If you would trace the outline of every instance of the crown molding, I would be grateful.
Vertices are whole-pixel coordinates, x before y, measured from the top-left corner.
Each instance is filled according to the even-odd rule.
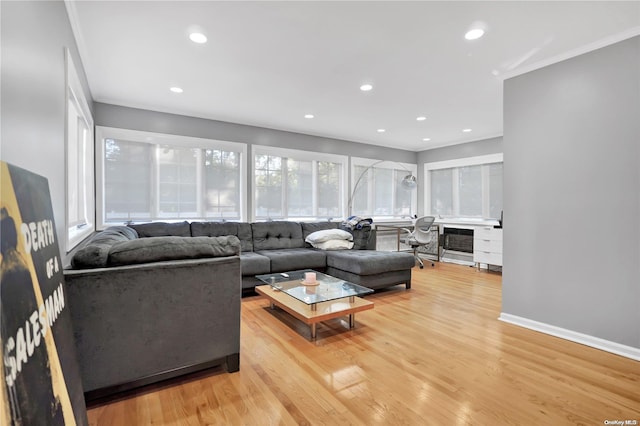
[[[596,50],[640,35],[640,26],[637,26],[620,33],[610,36],[604,38],[575,49],[556,55],[535,63],[521,67],[511,71],[506,72],[500,75],[501,80],[506,80],[535,70]]]

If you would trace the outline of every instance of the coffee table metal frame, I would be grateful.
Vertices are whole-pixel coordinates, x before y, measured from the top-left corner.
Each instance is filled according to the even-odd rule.
[[[316,323],[343,316],[349,316],[349,328],[355,327],[355,313],[366,310],[373,309],[374,303],[358,297],[373,292],[373,290],[309,269],[281,273],[260,275],[255,277],[268,284],[255,287],[256,292],[266,297],[270,302],[271,308],[279,307],[311,327],[311,340],[316,338]],[[315,272],[318,284],[314,286],[302,284],[306,272]]]

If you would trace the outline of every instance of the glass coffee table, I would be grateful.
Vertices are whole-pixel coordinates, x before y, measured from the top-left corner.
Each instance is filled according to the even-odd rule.
[[[355,313],[374,308],[374,303],[359,297],[373,292],[373,290],[309,269],[281,273],[259,275],[255,277],[266,284],[255,288],[257,293],[266,297],[270,302],[272,308],[279,307],[311,327],[311,340],[316,338],[316,323],[343,316],[349,316],[349,328],[355,327]],[[315,273],[316,281],[308,284],[303,281],[307,272]]]

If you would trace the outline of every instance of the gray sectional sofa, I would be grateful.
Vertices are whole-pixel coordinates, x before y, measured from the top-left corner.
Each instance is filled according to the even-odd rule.
[[[95,234],[72,256],[70,269],[65,270],[67,291],[85,396],[89,400],[212,366],[223,364],[230,373],[239,369],[240,299],[242,292],[252,293],[255,286],[262,284],[254,275],[305,269],[314,269],[374,289],[404,284],[409,289],[414,258],[410,253],[375,251],[375,232],[368,226],[350,230],[354,243],[353,249],[332,251],[316,249],[304,241],[312,232],[339,228],[341,224],[334,222],[307,223],[284,221],[254,223],[232,222],[152,223],[113,227]]]
[[[325,251],[312,248],[305,240],[312,232],[340,228],[342,224],[335,222],[309,222],[271,221],[254,223],[234,222],[194,222],[190,223],[192,236],[211,236],[234,235],[240,240],[242,250],[240,254],[243,292],[249,292],[262,283],[256,279],[255,275],[283,272],[310,268],[373,289],[378,289],[403,284],[409,289],[411,285],[411,270],[415,263],[414,257],[408,253],[371,250],[375,247],[375,235],[370,226],[347,230],[353,234],[354,244],[353,249],[347,250]],[[132,225],[137,230],[148,225]]]
[[[221,365],[231,372],[239,370],[241,281],[240,272],[240,244],[236,237],[198,238],[173,236],[157,238],[139,238],[134,230],[126,227],[115,227],[94,235],[83,248],[77,251],[72,260],[73,268],[65,270],[66,294],[72,320],[78,361],[86,401],[95,401],[118,393],[166,379]]]
[[[164,260],[172,260],[190,257],[202,257],[203,253],[192,251],[188,245],[189,237],[197,241],[202,238],[235,236],[239,241],[242,285],[243,292],[251,292],[256,285],[263,284],[254,276],[310,268],[374,289],[404,284],[409,289],[411,285],[411,270],[416,260],[410,253],[375,251],[375,231],[368,225],[353,229],[343,228],[339,222],[309,222],[275,221],[250,223],[244,222],[184,222],[176,223],[155,222],[127,226],[136,234],[130,237],[139,241],[127,243],[148,247],[152,244],[148,237],[155,237],[157,246],[164,244],[171,238],[181,238],[181,245],[175,246],[167,245],[165,250],[152,254]],[[341,228],[353,234],[353,249],[332,251],[315,249],[304,240],[313,232]],[[76,253],[71,260],[73,269],[92,267],[95,248],[88,253]],[[114,266],[114,256],[122,263],[140,263],[140,259],[113,253],[114,249],[102,244],[102,250],[112,250],[108,257],[109,265]],[[100,232],[88,246],[100,243]],[[115,227],[107,230],[107,234],[124,227]]]

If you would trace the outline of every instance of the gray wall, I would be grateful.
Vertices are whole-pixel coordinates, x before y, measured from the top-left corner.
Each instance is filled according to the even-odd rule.
[[[503,137],[496,137],[467,143],[438,148],[422,151],[417,154],[418,170],[418,178],[419,182],[426,182],[426,178],[424,175],[424,164],[434,162],[494,154],[503,153]],[[424,202],[424,188],[420,187],[418,193],[418,216],[425,215]]]
[[[63,1],[44,1],[40,2],[24,1],[1,1],[0,5],[1,23],[1,68],[0,89],[1,95],[0,124],[0,153],[2,160],[24,168],[47,178],[49,183],[60,249],[64,252],[65,230],[65,67],[64,47],[68,47],[85,89],[86,98],[91,102],[91,97]]]
[[[503,312],[640,349],[640,36],[507,80],[504,87],[504,232]]]
[[[438,148],[422,151],[418,153],[418,160],[419,164],[443,161],[485,155],[494,154],[503,152],[502,137],[493,138],[475,141],[461,144]]]
[[[251,126],[132,108],[95,102],[94,107],[95,113],[94,118],[96,126],[104,126],[212,139],[244,143],[248,144],[248,156],[252,159],[252,145],[260,145],[369,158],[380,159],[416,164],[416,152],[321,137]],[[247,169],[248,194],[253,194],[251,171]],[[247,195],[247,211],[252,212],[252,196]]]

